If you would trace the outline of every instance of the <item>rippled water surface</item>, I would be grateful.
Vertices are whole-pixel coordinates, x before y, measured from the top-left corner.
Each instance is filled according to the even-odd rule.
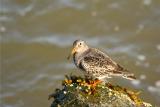
[[[134,73],[139,78],[135,81],[130,82],[126,80],[117,78],[112,80],[114,83],[141,91],[141,98],[148,102],[149,102],[158,107],[160,106],[160,30],[160,0],[119,0],[115,1],[111,0],[83,0],[79,1],[73,0],[0,0],[0,43],[1,47],[0,51],[1,55],[0,57],[1,63],[0,69],[1,81],[1,87],[0,102],[3,107],[45,107],[50,106],[51,102],[47,100],[49,94],[55,90],[53,89],[60,87],[61,82],[64,78],[64,75],[72,73],[79,75],[80,74],[71,61],[67,61],[66,57],[69,54],[72,43],[75,39],[83,39],[91,46],[96,47],[106,52],[116,61]]]

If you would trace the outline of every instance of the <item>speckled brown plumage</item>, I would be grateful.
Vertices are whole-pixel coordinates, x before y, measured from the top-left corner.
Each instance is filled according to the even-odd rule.
[[[114,61],[107,55],[101,51],[97,49],[88,47],[84,41],[80,40],[76,40],[73,44],[73,52],[72,50],[73,58],[74,62],[77,67],[83,71],[85,75],[94,78],[102,79],[107,78],[109,78],[113,76],[120,76],[127,79],[135,79],[134,75],[127,70],[125,69]]]

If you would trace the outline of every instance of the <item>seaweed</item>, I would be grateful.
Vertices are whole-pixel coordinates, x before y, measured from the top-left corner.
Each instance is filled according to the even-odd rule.
[[[143,101],[139,96],[140,92],[139,91],[135,91],[128,89],[122,87],[118,85],[113,85],[110,83],[99,83],[96,85],[92,85],[98,80],[89,79],[85,77],[78,76],[72,75],[66,75],[65,81],[64,79],[62,82],[62,89],[56,89],[50,96],[49,94],[49,99],[54,98],[53,103],[52,101],[51,107],[152,107],[152,105]]]

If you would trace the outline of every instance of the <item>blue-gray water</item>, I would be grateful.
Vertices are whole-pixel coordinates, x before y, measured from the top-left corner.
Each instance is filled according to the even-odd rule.
[[[70,60],[68,62],[66,58],[71,50],[72,42],[76,39],[83,39],[91,46],[98,48],[106,52],[116,61],[135,74],[139,78],[135,81],[130,82],[123,79],[114,78],[112,81],[117,84],[141,91],[141,98],[150,103],[159,107],[160,105],[160,29],[160,0],[120,0],[116,1],[110,0],[83,0],[79,1],[71,0],[0,0],[0,43],[1,47],[0,52],[1,68],[0,72],[1,78],[1,85],[0,104],[4,107],[48,107],[52,102],[47,100],[49,94],[53,92],[55,88],[60,87],[61,82],[64,78],[64,75],[72,73],[79,75],[79,72]]]

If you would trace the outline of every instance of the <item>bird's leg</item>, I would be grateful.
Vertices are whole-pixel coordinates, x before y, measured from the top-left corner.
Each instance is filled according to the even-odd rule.
[[[85,75],[86,80],[89,87],[95,88],[97,85],[98,84],[103,82],[101,80],[97,78],[95,79],[91,76]]]
[[[98,79],[97,79],[90,81],[89,85],[93,88],[94,88],[98,85],[96,84],[102,83],[102,81]]]

